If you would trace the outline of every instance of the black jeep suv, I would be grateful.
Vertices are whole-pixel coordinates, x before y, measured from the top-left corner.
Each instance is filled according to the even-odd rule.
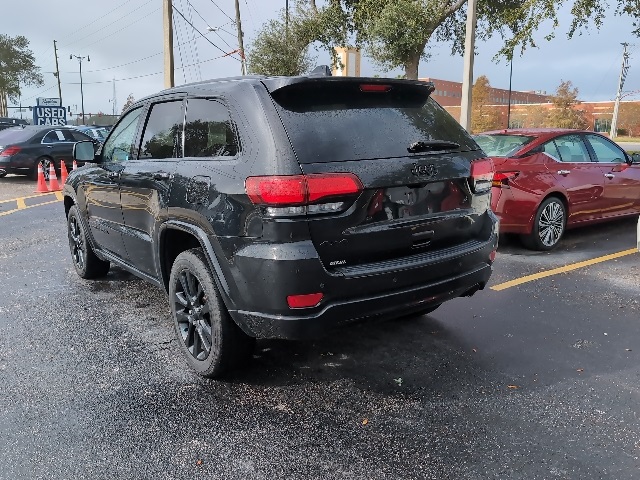
[[[245,77],[207,81],[173,88],[137,102],[123,115],[95,156],[91,142],[76,143],[74,158],[91,163],[70,174],[64,190],[70,248],[75,268],[82,279],[106,275],[111,262],[167,290],[179,343],[190,365],[202,376],[215,377],[249,356],[255,338],[307,338],[328,332],[339,323],[369,317],[431,312],[447,299],[471,295],[486,285],[497,246],[497,219],[489,209],[493,166],[472,138],[430,96],[435,87],[427,82],[369,78],[340,78],[313,74],[299,77]]]

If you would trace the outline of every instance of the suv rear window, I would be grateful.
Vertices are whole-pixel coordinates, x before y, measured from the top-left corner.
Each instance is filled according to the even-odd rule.
[[[329,162],[383,158],[403,157],[408,155],[407,148],[413,143],[419,141],[444,140],[458,143],[461,150],[477,150],[478,146],[462,127],[436,102],[430,98],[427,86],[389,82],[392,90],[385,92],[362,92],[360,87],[363,82],[325,81],[294,84],[276,90],[271,93],[300,163]]]

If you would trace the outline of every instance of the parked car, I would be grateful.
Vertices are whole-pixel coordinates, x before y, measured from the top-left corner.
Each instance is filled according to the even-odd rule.
[[[138,101],[123,114],[96,156],[87,141],[76,144],[76,159],[94,163],[71,174],[63,191],[73,266],[83,279],[106,275],[111,262],[168,291],[177,338],[189,364],[202,376],[216,376],[250,356],[254,338],[307,338],[329,333],[338,324],[367,317],[431,312],[445,301],[483,289],[490,277],[497,244],[497,221],[489,206],[493,167],[475,142],[446,111],[430,98],[434,85],[425,82],[366,78],[330,78],[316,74],[298,77],[242,77],[181,86]]]
[[[496,170],[493,181],[492,196],[492,208],[500,220],[500,232],[519,234],[527,248],[539,250],[549,250],[557,246],[566,229],[640,214],[640,165],[636,156],[630,156],[618,145],[602,135],[593,132],[562,129],[521,129],[485,132],[476,136],[476,140],[488,156],[492,158]]]
[[[85,134],[93,139],[99,141],[97,142],[103,143],[105,139],[109,132],[109,131],[106,127],[92,126],[81,125],[73,127],[79,131]]]
[[[0,130],[0,177],[4,177],[7,173],[31,175],[34,179],[37,177],[38,165],[43,166],[45,179],[48,180],[50,170],[49,165],[53,162],[57,171],[59,172],[61,160],[65,160],[67,168],[71,168],[73,145],[79,141],[93,141],[90,137],[70,127],[34,126],[21,126]],[[95,141],[97,146],[100,142]]]

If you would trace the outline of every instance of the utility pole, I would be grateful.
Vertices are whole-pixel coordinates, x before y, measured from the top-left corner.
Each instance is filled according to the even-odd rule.
[[[506,128],[509,129],[510,127],[511,108],[512,86],[513,63],[513,55],[514,51],[512,48],[510,63],[509,89],[508,98],[508,105],[507,124]]]
[[[614,108],[610,132],[610,138],[613,140],[617,135],[617,122],[620,102],[622,94],[622,90],[626,77],[629,67],[628,61],[631,55],[627,51],[628,43],[622,43],[623,49],[623,58],[621,70]]]
[[[463,76],[462,89],[461,110],[460,123],[467,131],[471,132],[471,114],[472,96],[473,70],[475,43],[476,13],[476,0],[468,0],[467,11],[466,27]]]
[[[55,75],[57,79],[59,96],[61,106],[63,105],[62,101],[61,88],[61,83],[59,67],[58,62],[57,45],[56,40],[53,41],[54,45],[54,49],[55,59],[56,71]]]
[[[238,40],[241,59],[241,69],[242,75],[247,75],[245,56],[243,44],[243,36],[241,24],[240,9],[239,4],[239,0],[235,0],[236,17],[236,21],[238,36]]]
[[[112,110],[114,118],[116,114],[116,108],[117,110],[116,104],[117,100],[116,95],[116,91],[115,76],[113,79],[113,97],[112,101],[113,105],[113,109]]]
[[[174,77],[174,66],[173,43],[173,9],[171,0],[163,0],[163,10],[164,42],[164,80],[165,88],[171,88],[175,86]]]
[[[287,45],[288,43],[289,23],[289,0],[286,0],[285,3],[285,10],[286,12],[285,17],[286,35]]]
[[[76,58],[79,62],[80,83],[81,93],[81,103],[82,121],[84,125],[85,118],[84,107],[83,92],[83,88],[82,65],[82,61],[86,58],[88,62],[90,62],[90,58],[87,54],[87,57],[84,57],[71,54],[70,59]]]

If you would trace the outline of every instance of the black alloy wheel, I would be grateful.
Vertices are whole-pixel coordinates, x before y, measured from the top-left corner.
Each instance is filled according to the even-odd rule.
[[[542,202],[537,211],[534,221],[533,229],[531,234],[522,237],[523,244],[528,248],[535,250],[546,251],[550,250],[556,247],[563,235],[566,227],[567,215],[564,203],[559,197],[549,197]]]
[[[75,269],[78,275],[82,278],[89,279],[101,277],[107,274],[110,267],[110,263],[99,259],[93,251],[88,241],[84,227],[78,213],[77,207],[75,205],[70,208],[67,216],[68,228],[68,237],[72,260]]]
[[[218,291],[202,249],[191,249],[178,255],[172,267],[169,285],[169,298],[178,342],[188,363],[199,375],[210,378],[216,377],[241,365],[250,357],[255,340],[244,333],[231,318]]]

